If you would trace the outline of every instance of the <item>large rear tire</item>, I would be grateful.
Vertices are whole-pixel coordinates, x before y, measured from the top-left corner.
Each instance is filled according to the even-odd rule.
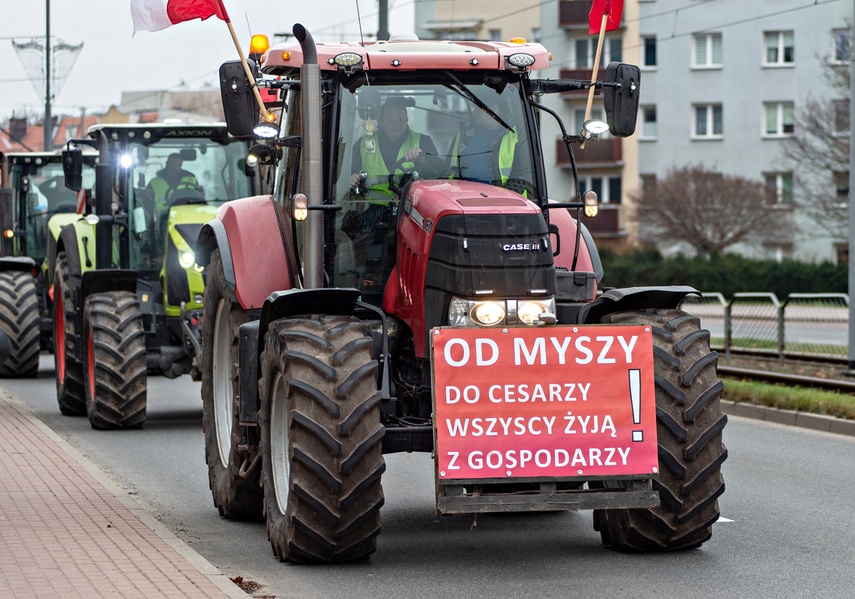
[[[264,499],[268,533],[275,555],[281,560],[308,563],[344,562],[367,559],[376,549],[376,538],[380,531],[380,509],[384,502],[381,479],[385,466],[380,447],[385,430],[380,421],[381,396],[377,387],[377,363],[372,356],[373,341],[365,325],[352,317],[330,316],[301,319],[282,319],[271,324],[265,338],[260,386],[261,408],[259,415]]]
[[[34,278],[29,272],[13,271],[1,271],[0,276],[0,330],[4,331],[11,341],[11,352],[5,361],[0,361],[0,378],[35,377],[38,372],[40,345],[40,323],[38,287]]]
[[[234,292],[226,284],[219,250],[215,250],[211,256],[205,290],[205,312],[202,324],[202,374],[203,426],[205,437],[205,453],[213,501],[221,516],[236,519],[260,519],[263,515],[263,500],[260,485],[260,468],[252,465],[254,456],[247,448],[241,448],[241,431],[239,423],[239,376],[238,327],[251,319],[238,303]]]
[[[139,428],[145,424],[147,395],[145,335],[139,301],[135,293],[124,291],[91,294],[84,303],[83,340],[85,350],[84,386],[88,416],[92,428],[100,430]]]
[[[717,353],[709,350],[709,331],[700,329],[700,319],[678,310],[641,310],[636,312],[616,313],[603,319],[603,324],[640,325],[653,326],[657,424],[659,452],[659,479],[653,481],[654,489],[659,492],[661,503],[652,509],[598,510],[594,512],[594,528],[600,532],[603,544],[620,551],[655,551],[692,549],[700,546],[712,536],[712,525],[719,517],[718,497],[725,491],[720,467],[727,457],[727,451],[722,441],[722,432],[728,419],[721,411],[720,402],[723,386],[716,373]]]
[[[70,282],[67,258],[65,252],[58,252],[57,257],[54,278],[53,326],[55,375],[58,405],[62,414],[74,416],[87,414],[83,385],[83,365],[75,356],[79,341],[75,325],[75,311],[74,298]]]

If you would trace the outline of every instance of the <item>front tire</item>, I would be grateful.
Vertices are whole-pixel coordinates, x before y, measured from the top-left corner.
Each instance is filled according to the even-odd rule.
[[[147,395],[145,335],[138,298],[135,293],[124,291],[91,294],[85,301],[83,326],[85,355],[84,384],[88,417],[92,428],[97,430],[140,428],[145,424]]]
[[[620,551],[649,551],[696,549],[711,537],[713,524],[719,517],[718,497],[725,491],[720,467],[728,455],[721,436],[728,418],[721,413],[720,400],[724,386],[716,374],[717,353],[709,350],[709,331],[700,329],[700,319],[678,310],[641,310],[609,315],[602,320],[604,324],[651,326],[653,331],[657,424],[659,452],[659,478],[653,481],[653,487],[660,495],[660,504],[654,508],[622,510],[595,510],[594,529],[600,531],[603,544]]]
[[[72,416],[87,414],[83,385],[83,364],[75,357],[79,340],[75,325],[76,314],[67,259],[65,252],[58,252],[57,257],[54,278],[53,329],[55,375],[58,405],[62,414]]]
[[[39,293],[35,278],[29,272],[13,271],[1,271],[0,276],[0,329],[6,333],[11,343],[11,352],[5,361],[0,362],[0,378],[25,378],[35,377],[38,372],[40,344],[40,334]]]
[[[377,362],[372,358],[373,341],[365,325],[352,317],[322,316],[309,319],[284,319],[271,323],[266,336],[262,364],[260,425],[264,500],[269,540],[278,559],[307,563],[345,562],[367,559],[376,549],[376,538],[380,531],[380,509],[384,502],[381,478],[386,466],[380,449],[385,430],[380,419],[381,395],[377,388]]]
[[[221,516],[236,519],[260,519],[263,515],[263,502],[260,484],[260,468],[251,465],[255,456],[248,450],[239,448],[241,441],[238,400],[239,394],[239,363],[238,326],[251,320],[238,302],[234,292],[226,285],[219,249],[211,254],[205,291],[205,313],[202,324],[202,376],[203,426],[205,437],[205,453],[213,501]]]

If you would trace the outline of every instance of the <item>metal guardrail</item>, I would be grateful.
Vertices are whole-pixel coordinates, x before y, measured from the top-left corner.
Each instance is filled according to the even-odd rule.
[[[679,306],[682,310],[701,318],[702,326],[710,331],[712,348],[725,351],[725,356],[729,357],[731,351],[748,352],[786,358],[811,358],[846,361],[848,357],[849,298],[847,294],[791,294],[782,302],[772,293],[737,293],[728,301],[719,293],[703,293],[702,296],[687,296]]]

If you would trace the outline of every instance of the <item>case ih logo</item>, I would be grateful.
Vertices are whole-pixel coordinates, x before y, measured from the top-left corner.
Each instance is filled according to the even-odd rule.
[[[516,243],[514,244],[503,244],[501,249],[505,252],[532,251],[541,251],[541,243]]]

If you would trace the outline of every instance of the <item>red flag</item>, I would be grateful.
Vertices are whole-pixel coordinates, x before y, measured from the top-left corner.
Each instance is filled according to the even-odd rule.
[[[605,31],[612,31],[620,28],[620,23],[622,15],[624,0],[593,0],[592,7],[589,13],[589,35],[599,34],[602,23],[603,15],[608,15],[606,23]]]
[[[178,23],[198,18],[204,20],[214,16],[226,22],[231,22],[222,1],[223,0],[131,0],[131,13],[134,26],[134,34],[138,31],[158,31]]]

